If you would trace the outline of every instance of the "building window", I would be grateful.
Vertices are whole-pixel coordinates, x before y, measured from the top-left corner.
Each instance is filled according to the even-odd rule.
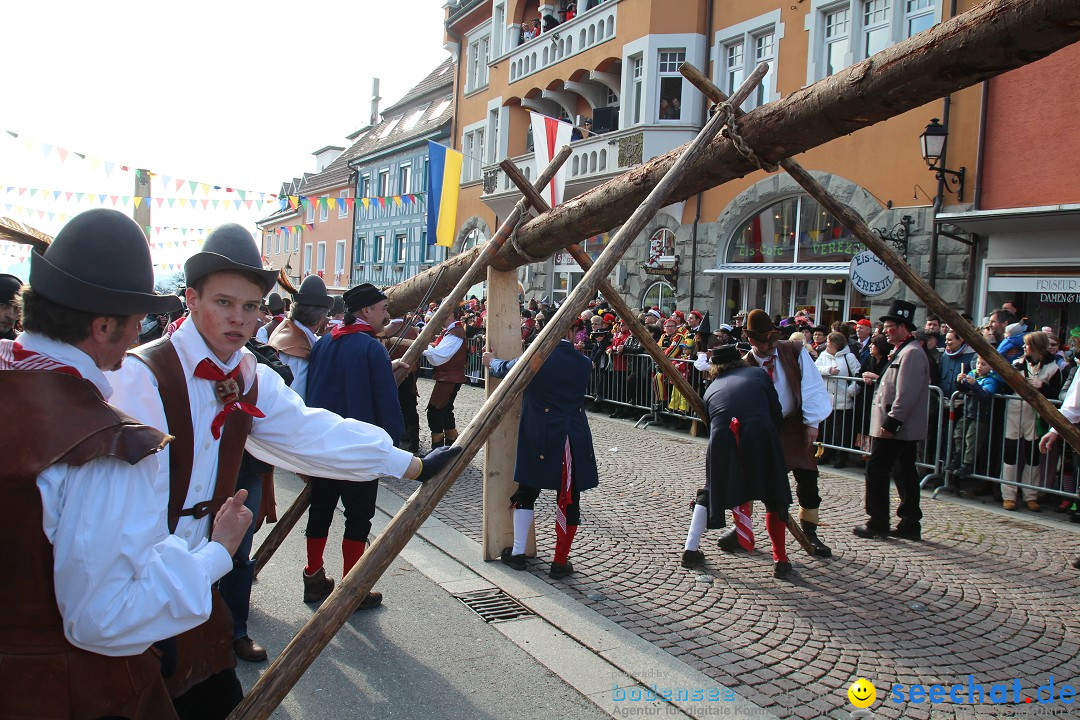
[[[607,87],[606,102],[607,107],[618,107],[620,103],[618,94],[613,90]]]
[[[643,96],[643,57],[640,55],[631,58],[632,68],[632,87],[633,109],[633,124],[641,124]]]
[[[407,259],[408,242],[408,238],[407,234],[402,233],[395,236],[395,263],[399,265],[405,264]]]
[[[372,261],[375,263],[380,263],[384,262],[384,254],[385,236],[377,233],[374,237],[372,249]]]
[[[360,176],[358,181],[357,194],[357,198],[369,197],[371,182],[370,174],[365,174]]]
[[[385,197],[390,195],[390,174],[388,169],[378,171],[378,193],[377,197]]]
[[[314,223],[315,211],[314,203],[318,202],[316,198],[309,197],[305,199],[307,203],[305,219],[305,224],[310,224]]]
[[[864,59],[886,48],[890,43],[890,7],[889,0],[863,0],[863,49],[860,59]]]
[[[745,222],[735,233],[727,249],[727,262],[758,264],[830,263],[849,263],[852,257],[865,248],[841,223],[809,196],[798,196],[783,200],[764,209]]]
[[[905,37],[910,37],[931,27],[936,23],[934,3],[930,0],[906,0],[905,7]]]
[[[930,28],[940,21],[940,4],[929,0],[845,0],[839,3],[832,0],[812,0],[811,12],[808,16],[808,29],[812,39],[810,60],[806,81],[810,83],[835,73],[852,63],[869,57],[906,38]]]
[[[668,282],[659,281],[648,287],[642,297],[640,308],[644,311],[654,307],[658,307],[665,316],[669,315],[675,309],[676,303],[676,297],[674,289]]]
[[[335,259],[335,275],[340,276],[345,272],[346,240],[339,240],[336,242]]]
[[[658,68],[660,93],[658,115],[658,120],[681,120],[681,103],[683,80],[682,76],[679,72],[679,68],[685,61],[686,54],[684,50],[660,50],[659,55],[659,61]]]
[[[849,43],[850,10],[845,7],[825,14],[825,76],[831,76],[847,65],[845,58]]]
[[[319,201],[320,208],[319,209],[319,222],[326,222],[328,219],[328,208],[329,204],[328,199],[330,198],[320,198]]]
[[[296,228],[294,239],[294,243],[293,252],[299,251],[301,245],[302,233],[302,228]]]
[[[432,250],[427,241],[427,230],[425,228],[421,230],[421,240],[418,254],[420,262],[431,262],[432,254],[433,256]]]
[[[759,84],[752,95],[754,107],[762,105],[769,101],[769,89],[775,85],[775,35],[771,30],[757,34],[753,38],[753,43],[755,50],[755,65],[762,63],[768,63],[769,69],[766,75]]]
[[[423,161],[423,172],[421,180],[421,186],[420,190],[423,192],[426,192],[428,188],[429,160],[426,156]]]
[[[348,214],[348,203],[347,205],[348,193],[346,189],[339,192],[338,203],[338,218],[346,218]]]
[[[318,243],[317,254],[317,260],[316,271],[321,277],[325,271],[326,249],[326,241],[322,241]]]
[[[485,35],[469,43],[466,85],[465,91],[468,93],[488,85],[488,55],[490,40],[490,35]]]
[[[360,235],[355,239],[356,245],[354,253],[355,262],[362,263],[367,261],[366,253],[367,249],[366,236]]]
[[[400,195],[405,195],[411,193],[411,165],[401,165],[399,169],[398,186]]]
[[[728,97],[732,96],[739,87],[745,77],[744,59],[745,53],[745,43],[741,37],[737,42],[731,42],[725,46],[723,54],[725,63],[724,68],[724,79],[722,86]]]
[[[307,277],[311,272],[312,250],[312,246],[309,244],[304,246],[303,261],[303,276]]]
[[[464,133],[462,149],[463,155],[463,173],[462,182],[479,180],[481,176],[481,165],[485,152],[485,129],[481,126]]]

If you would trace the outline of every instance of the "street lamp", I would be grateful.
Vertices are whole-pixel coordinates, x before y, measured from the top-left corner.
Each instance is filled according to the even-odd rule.
[[[956,193],[958,201],[962,202],[965,173],[966,168],[962,167],[957,171],[937,166],[944,155],[948,133],[947,129],[939,123],[939,119],[933,118],[920,137],[922,155],[929,169],[935,172],[937,178],[943,187],[954,186],[951,190]]]

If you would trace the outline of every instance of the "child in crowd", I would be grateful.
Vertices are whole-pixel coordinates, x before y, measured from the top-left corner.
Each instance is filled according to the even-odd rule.
[[[959,480],[971,475],[974,470],[976,453],[980,453],[984,457],[988,456],[988,442],[992,401],[992,396],[1002,390],[1004,383],[998,374],[992,370],[990,364],[980,356],[974,369],[966,373],[959,373],[956,378],[956,388],[967,396],[964,414],[965,429],[963,447],[957,450],[961,455],[962,463],[956,474]]]

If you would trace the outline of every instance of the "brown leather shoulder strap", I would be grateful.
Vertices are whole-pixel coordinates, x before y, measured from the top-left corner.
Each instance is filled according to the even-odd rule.
[[[170,488],[168,519],[170,532],[174,532],[185,501],[191,477],[194,453],[194,442],[189,399],[186,380],[178,355],[169,338],[164,337],[130,351],[144,363],[155,375],[170,433],[174,438],[169,452]]]
[[[792,390],[795,405],[791,410],[789,416],[797,411],[801,410],[802,401],[801,388],[801,365],[800,360],[801,348],[796,347],[792,342],[780,340],[777,344],[777,351],[780,364],[783,365],[787,381]]]
[[[219,446],[217,482],[213,501],[218,506],[235,493],[235,486],[245,446],[253,424],[252,417],[242,412],[234,412],[226,419]],[[256,377],[251,388],[241,399],[245,403],[256,405],[258,396],[258,382]]]

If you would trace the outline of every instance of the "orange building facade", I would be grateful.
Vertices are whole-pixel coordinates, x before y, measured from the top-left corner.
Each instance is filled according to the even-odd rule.
[[[447,6],[446,39],[457,66],[452,144],[465,154],[455,251],[492,233],[520,196],[496,164],[509,156],[531,178],[538,174],[531,141],[530,112],[563,119],[580,129],[571,144],[564,199],[570,199],[692,139],[704,124],[708,108],[699,92],[677,72],[681,62],[693,63],[728,93],[760,62],[769,62],[770,73],[744,106],[747,111],[776,100],[939,23],[955,10],[940,0],[813,0],[779,4],[772,0],[682,0],[611,0],[579,2],[577,15],[565,20],[566,0],[462,0]],[[729,319],[739,310],[760,307],[779,317],[808,307],[821,323],[879,311],[895,297],[914,297],[898,283],[874,298],[861,294],[849,275],[852,256],[864,248],[786,176],[757,172],[661,210],[609,278],[632,306],[710,310],[715,323]],[[980,87],[967,89],[805,153],[796,158],[881,233],[897,239],[908,260],[949,301],[968,311],[980,306],[973,269],[981,261],[979,244],[960,227],[935,225],[935,216],[971,212],[983,108]],[[568,255],[561,253],[519,271],[526,297],[563,299],[584,273]],[[921,156],[919,136],[933,117],[948,122],[947,168],[966,168],[964,192],[951,183],[939,184]],[[596,257],[611,233],[588,239],[584,249]],[[535,38],[525,34],[536,18],[543,29]],[[974,5],[970,0],[957,0],[955,13]],[[543,31],[545,16],[564,21]]]

